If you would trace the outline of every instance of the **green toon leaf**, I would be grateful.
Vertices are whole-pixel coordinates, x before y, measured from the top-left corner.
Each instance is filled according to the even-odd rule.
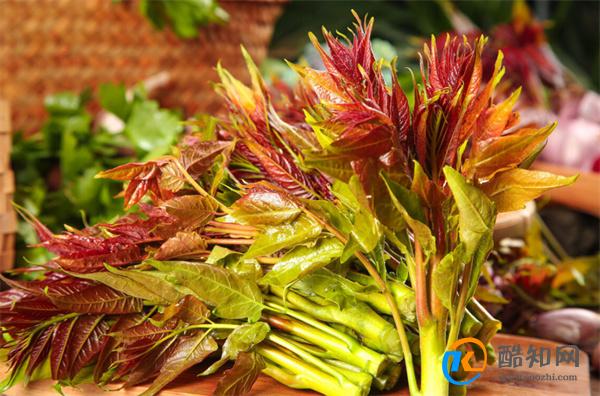
[[[343,182],[348,182],[354,173],[349,161],[332,158],[309,157],[304,160],[305,166],[311,169],[316,169],[330,176]]]
[[[253,322],[259,319],[263,308],[261,292],[256,283],[249,281],[226,269],[218,266],[208,264],[182,261],[165,261],[147,260],[146,262],[160,271],[167,273],[180,285],[184,286],[203,301],[215,307],[214,314],[225,319],[242,319],[247,318]]]
[[[244,258],[254,258],[258,256],[267,255],[274,253],[285,248],[289,248],[315,238],[321,234],[321,226],[315,221],[305,215],[301,215],[292,223],[266,227],[263,233],[259,235],[244,256]]]
[[[373,215],[369,207],[368,200],[358,178],[354,175],[347,184],[340,181],[335,181],[332,188],[332,192],[341,203],[351,212],[352,226],[350,230],[350,234],[355,242],[358,244],[363,252],[368,253],[372,252],[377,246],[381,238],[381,228],[379,222]]]
[[[180,338],[174,348],[170,353],[164,364],[161,368],[158,376],[149,388],[140,395],[151,396],[157,394],[160,390],[178,377],[182,373],[189,368],[203,361],[211,354],[219,348],[214,339],[205,333],[201,333],[194,336],[185,336]]]
[[[180,291],[171,283],[166,279],[167,275],[156,271],[125,270],[121,270],[105,264],[107,271],[96,272],[92,273],[68,273],[71,275],[80,278],[92,280],[103,284],[130,296],[139,298],[157,305],[166,305],[178,302],[186,295]]]
[[[529,170],[516,168],[498,174],[489,182],[482,185],[482,189],[496,205],[498,212],[504,212],[522,209],[526,203],[538,197],[546,191],[571,184],[577,179],[577,176],[565,177],[546,172]]]
[[[407,215],[413,219],[423,223],[426,221],[422,206],[418,194],[410,190],[390,179],[385,173],[381,173],[381,177],[384,181],[392,198],[394,198],[396,203],[402,206]]]
[[[313,212],[322,218],[339,231],[346,236],[350,234],[353,226],[349,218],[351,213],[345,209],[335,205],[332,201],[324,200],[311,200],[306,202],[306,206]]]
[[[469,281],[469,297],[473,296],[482,265],[493,246],[493,229],[496,217],[495,206],[485,194],[478,188],[469,184],[461,174],[447,165],[444,169],[445,176],[459,212],[459,232],[460,240],[465,246],[464,261],[473,260],[472,272]]]
[[[257,322],[252,324],[245,324],[238,327],[231,332],[223,345],[221,358],[209,367],[199,375],[209,375],[216,372],[229,360],[235,360],[240,353],[247,352],[264,340],[270,332],[270,328],[268,324],[264,322]]]
[[[163,29],[167,22],[176,34],[183,39],[191,39],[197,37],[200,28],[204,25],[215,22],[225,22],[228,18],[227,12],[219,6],[217,0],[180,0],[176,1],[160,0],[143,0],[139,2],[139,8],[142,14],[158,29]]]
[[[452,300],[456,290],[456,285],[458,272],[461,268],[464,251],[464,245],[460,244],[452,251],[446,254],[437,265],[432,273],[432,286],[435,293],[442,303],[442,305],[448,309],[452,309]]]
[[[418,195],[415,193],[394,182],[382,174],[381,176],[387,187],[394,207],[399,211],[419,242],[424,252],[429,256],[435,254],[436,250],[436,244],[435,239],[429,227],[421,221],[425,219]]]
[[[240,352],[246,352],[264,340],[270,331],[270,328],[268,324],[264,322],[258,322],[251,324],[245,324],[240,326],[233,331],[226,340],[223,346],[223,354],[228,356],[230,358],[235,359]]]
[[[240,353],[237,358],[233,367],[225,372],[224,376],[219,381],[213,395],[216,396],[233,396],[244,395],[249,391],[261,372],[266,366],[262,356],[253,351]]]
[[[284,287],[293,282],[301,278],[305,275],[325,266],[334,260],[340,257],[345,246],[335,238],[325,238],[318,241],[315,246],[300,246],[286,253],[278,262],[259,282],[261,285],[275,285]]]
[[[291,286],[294,291],[304,296],[311,296],[316,295],[326,300],[334,303],[339,307],[344,307],[350,304],[356,304],[357,300],[357,295],[368,288],[357,283],[353,282],[342,276],[323,268],[308,275],[296,282]]]
[[[210,254],[206,260],[207,263],[221,266],[235,273],[241,277],[254,282],[263,276],[263,269],[256,259],[242,259],[243,253],[235,251],[216,245],[213,248]]]
[[[243,224],[247,224],[255,226],[260,225],[270,225],[272,226],[290,222],[297,218],[301,212],[301,208],[285,193],[269,186],[259,184],[251,188],[249,192],[233,204],[231,216],[239,222]]]

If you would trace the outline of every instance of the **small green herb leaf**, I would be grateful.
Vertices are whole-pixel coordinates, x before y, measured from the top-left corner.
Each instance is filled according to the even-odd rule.
[[[103,108],[104,108],[118,117],[122,120],[127,120],[131,110],[131,106],[126,97],[126,87],[122,84],[112,84],[108,83],[106,84],[101,84],[98,90],[98,98]]]
[[[179,117],[167,110],[161,110],[156,102],[150,101],[134,102],[131,110],[131,114],[126,124],[125,133],[134,144],[138,150],[144,153],[153,153],[153,155],[160,155],[165,153],[174,141],[177,135],[181,134],[182,128]]]

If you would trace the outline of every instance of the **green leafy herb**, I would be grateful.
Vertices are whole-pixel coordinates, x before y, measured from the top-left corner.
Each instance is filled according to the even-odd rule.
[[[139,5],[141,13],[158,29],[163,29],[168,22],[174,31],[179,37],[187,39],[197,37],[199,27],[212,23],[222,23],[228,19],[228,15],[223,9],[219,7],[216,0],[180,0],[176,1],[160,0],[142,0]]]

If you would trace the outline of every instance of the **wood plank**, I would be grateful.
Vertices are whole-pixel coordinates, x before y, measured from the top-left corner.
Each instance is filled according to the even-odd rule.
[[[499,345],[519,345],[524,357],[530,345],[538,350],[542,347],[551,349],[551,364],[547,366],[528,368],[524,358],[523,361],[525,368],[499,368],[496,364],[482,374],[482,378],[474,382],[470,388],[468,395],[503,395],[526,396],[555,396],[590,395],[589,359],[584,352],[580,351],[579,368],[572,364],[555,365],[555,348],[562,344],[540,339],[501,334],[495,337],[492,342],[497,352]],[[576,380],[566,380],[544,381],[536,380],[531,376],[575,376]]]
[[[530,368],[499,368],[495,365],[488,368],[481,377],[469,386],[468,396],[508,395],[513,396],[551,396],[590,395],[590,388],[589,365],[587,355],[581,351],[579,367],[562,363],[558,368],[554,363],[554,350],[559,344],[549,341],[525,337],[506,335],[497,335],[492,342],[496,348],[501,345],[519,345],[525,357],[529,346],[550,348],[552,352],[551,364],[542,368],[538,367]],[[191,373],[186,373],[162,392],[162,396],[174,396],[211,395],[219,375],[203,378],[197,378]],[[304,391],[287,388],[269,377],[261,375],[248,395],[253,396],[302,396],[317,395],[313,392]],[[65,395],[80,396],[86,395],[99,396],[122,396],[137,395],[144,390],[143,385],[124,390],[104,394],[97,386],[86,384],[77,389],[69,388],[64,389]],[[44,396],[55,396],[56,392],[52,387],[52,381],[38,381],[25,388],[21,386],[17,386],[4,393],[8,396],[25,396],[29,395]],[[576,376],[577,380],[571,381],[537,381],[525,376],[546,375]],[[400,396],[409,396],[406,388],[387,395]],[[528,366],[524,358],[523,363]]]

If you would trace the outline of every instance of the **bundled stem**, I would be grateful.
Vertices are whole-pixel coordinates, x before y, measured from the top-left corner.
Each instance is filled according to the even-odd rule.
[[[373,279],[379,288],[385,299],[390,309],[398,336],[400,341],[402,352],[405,363],[409,385],[412,393],[418,393],[418,386],[414,369],[411,349],[407,334],[403,324],[398,306],[386,283],[367,257],[361,252],[355,252],[355,256]],[[348,244],[348,239],[334,227],[311,212],[305,209],[305,213],[315,220],[331,233],[344,244]]]
[[[349,396],[364,396],[368,394],[369,389],[362,388],[345,378],[341,380],[298,358],[276,347],[265,345],[261,345],[257,347],[257,352],[266,359],[266,367],[263,372],[289,387],[300,389],[312,389],[325,395],[330,396],[348,395]],[[331,371],[336,370],[330,366]]]
[[[371,309],[365,304],[355,304],[343,310],[333,304],[325,305],[319,305],[293,292],[287,292],[282,288],[271,285],[271,292],[282,299],[281,303],[303,311],[309,314],[315,318],[322,321],[341,324],[357,332],[362,337],[362,341],[367,345],[379,351],[386,353],[398,360],[403,357],[399,339],[393,326],[387,321]]]
[[[301,338],[309,343],[322,348],[322,357],[340,360],[357,367],[366,372],[374,376],[379,376],[389,364],[388,358],[383,355],[361,345],[360,342],[334,329],[330,329],[328,333],[289,317],[270,315],[265,315],[264,318],[272,327],[286,332]]]

